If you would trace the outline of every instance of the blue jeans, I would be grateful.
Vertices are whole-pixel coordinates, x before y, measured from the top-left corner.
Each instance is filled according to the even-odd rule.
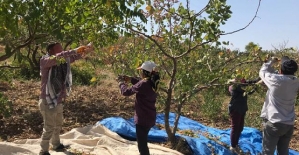
[[[290,125],[279,123],[272,123],[266,120],[264,123],[263,136],[262,146],[263,146],[262,154],[265,155],[273,155],[276,149],[277,149],[277,155],[289,155],[289,145],[291,138],[293,134],[294,129],[294,125]]]

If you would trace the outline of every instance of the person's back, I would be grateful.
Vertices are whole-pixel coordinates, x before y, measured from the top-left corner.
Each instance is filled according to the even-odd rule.
[[[229,113],[233,112],[231,111],[236,111],[241,114],[245,114],[248,109],[247,100],[247,95],[244,95],[245,91],[241,88],[241,85],[232,85],[229,87],[229,91],[231,95],[231,99],[229,105]]]
[[[259,73],[260,77],[268,88],[264,104],[261,112],[261,116],[264,120],[263,139],[263,155],[273,155],[277,147],[278,154],[289,154],[288,149],[289,145],[294,129],[295,113],[294,109],[296,97],[299,89],[299,80],[294,75],[298,68],[297,63],[287,57],[283,57],[281,61],[281,65],[280,74],[278,74],[271,72],[273,70],[272,66],[278,59],[272,59],[268,62],[264,63]]]
[[[265,100],[266,105],[263,108],[261,117],[263,117],[267,119],[272,123],[280,123],[287,124],[291,125],[294,124],[295,116],[294,106],[299,87],[299,81],[296,77],[292,75],[272,74],[268,76],[269,80],[267,96]]]
[[[136,93],[135,108],[135,114],[134,119],[135,117],[135,123],[148,127],[151,127],[155,125],[156,119],[156,109],[155,102],[156,104],[157,93],[153,90],[149,80],[145,79],[143,79],[139,81],[137,79],[133,78],[131,79],[132,83],[135,84],[132,88],[138,93]]]

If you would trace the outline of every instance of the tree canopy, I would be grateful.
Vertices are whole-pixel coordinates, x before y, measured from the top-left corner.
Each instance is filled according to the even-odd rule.
[[[118,38],[121,32],[115,30],[120,27],[125,27],[124,23],[128,18],[137,17],[145,22],[145,18],[138,7],[128,7],[134,3],[143,3],[142,1],[130,0],[121,0],[117,1],[109,0],[72,0],[64,1],[42,0],[25,0],[21,1],[0,0],[0,45],[5,46],[5,53],[0,53],[0,61],[3,61],[13,56],[20,62],[23,61],[29,61],[32,67],[38,65],[36,58],[39,54],[44,53],[45,46],[51,41],[59,41],[65,44],[65,48],[70,45],[71,48],[79,45],[80,41],[87,42],[91,41],[97,46],[103,46],[109,44],[114,39]]]

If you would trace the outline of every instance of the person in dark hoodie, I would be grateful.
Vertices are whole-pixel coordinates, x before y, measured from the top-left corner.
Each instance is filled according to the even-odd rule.
[[[138,146],[138,148],[140,155],[149,155],[149,149],[147,144],[148,134],[151,128],[155,125],[156,119],[156,109],[155,105],[157,96],[157,93],[156,93],[160,78],[158,73],[154,71],[156,64],[151,61],[146,61],[138,68],[140,71],[140,78],[136,78],[127,76],[119,76],[118,78],[120,90],[122,95],[126,96],[130,96],[136,94],[135,105],[135,112],[134,121],[136,125],[136,135]],[[132,85],[130,88],[127,83],[131,83]]]
[[[230,83],[234,83],[235,84],[229,86],[229,90],[231,97],[231,99],[229,105],[229,113],[231,120],[231,124],[232,128],[230,138],[231,142],[231,146],[230,149],[232,152],[236,152],[240,151],[238,144],[241,133],[243,131],[244,125],[245,115],[248,109],[247,100],[247,95],[253,94],[252,93],[256,90],[254,89],[249,92],[245,92],[245,90],[241,87],[249,86],[247,85],[253,84],[259,81],[260,79],[253,80],[247,81],[244,79],[235,79],[230,81]]]

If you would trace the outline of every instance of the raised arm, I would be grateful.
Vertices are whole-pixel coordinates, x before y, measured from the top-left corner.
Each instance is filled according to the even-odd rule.
[[[124,83],[120,83],[119,88],[120,86],[121,94],[125,96],[130,96],[134,94],[139,92],[139,91],[143,89],[141,89],[143,82],[141,81],[135,84],[130,87],[128,87],[128,85]]]
[[[131,78],[131,83],[134,85],[140,81],[141,79],[140,78],[132,77]]]
[[[271,59],[267,62],[263,64],[259,72],[259,76],[262,80],[267,86],[268,87],[270,87],[272,85],[271,78],[273,75],[274,73],[275,75],[275,71],[272,66],[272,65],[278,61],[274,58],[273,58]]]
[[[71,50],[69,51],[64,51],[60,53],[54,54],[56,55],[42,57],[40,60],[40,66],[42,66],[44,68],[49,68],[53,66],[57,65],[58,60],[62,58],[66,59],[67,58],[69,57],[70,58],[70,62],[74,62],[74,61],[79,59],[82,58],[81,55],[76,52],[76,50]]]
[[[62,47],[60,43],[54,43],[49,45],[48,44],[47,51],[50,55],[51,56],[45,56],[40,59],[40,64],[41,68],[49,68],[55,65],[57,65],[57,62],[61,59],[71,58],[70,59],[70,63],[74,62],[74,61],[83,58],[81,57],[93,51],[93,47],[91,43],[86,46],[81,46],[73,50],[66,51],[62,51]]]

